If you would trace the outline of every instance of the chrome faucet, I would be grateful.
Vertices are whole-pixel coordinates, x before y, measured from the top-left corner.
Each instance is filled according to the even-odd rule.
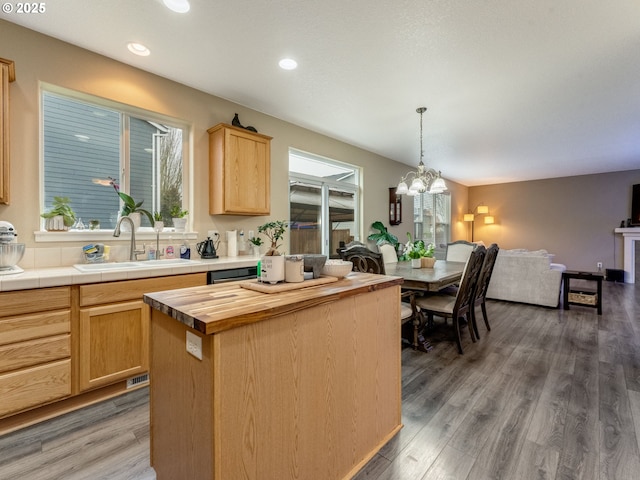
[[[144,243],[142,251],[136,250],[135,233],[135,226],[133,220],[127,216],[121,216],[117,222],[113,235],[115,237],[119,237],[121,232],[121,224],[123,220],[127,220],[130,225],[131,231],[130,253],[129,260],[132,261],[137,261],[137,254],[141,254],[145,253],[145,248]]]

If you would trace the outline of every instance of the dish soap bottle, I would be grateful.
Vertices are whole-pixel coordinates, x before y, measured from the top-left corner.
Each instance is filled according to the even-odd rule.
[[[186,238],[187,237],[183,235],[183,242],[181,246],[180,247],[180,258],[185,259],[190,259],[190,247]]]

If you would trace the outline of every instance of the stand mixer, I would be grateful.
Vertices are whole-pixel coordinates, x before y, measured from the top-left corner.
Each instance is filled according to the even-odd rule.
[[[6,221],[0,221],[0,275],[21,273],[25,271],[16,265],[23,257],[25,249],[25,244],[16,242],[17,233],[13,225]]]

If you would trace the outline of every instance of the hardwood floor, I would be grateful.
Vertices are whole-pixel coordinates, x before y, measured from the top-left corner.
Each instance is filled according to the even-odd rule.
[[[403,428],[357,476],[356,480],[454,479],[477,480],[495,479],[520,480],[537,479],[630,480],[640,478],[640,305],[639,286],[605,282],[603,315],[598,317],[596,309],[574,306],[569,311],[491,301],[487,305],[493,331],[487,333],[481,321],[479,343],[471,344],[467,330],[463,332],[465,355],[459,357],[450,331],[440,328],[432,334],[434,349],[428,354],[403,349]],[[145,388],[106,402],[0,438],[0,479],[58,480],[63,479],[155,479],[155,474],[149,464],[148,393]]]

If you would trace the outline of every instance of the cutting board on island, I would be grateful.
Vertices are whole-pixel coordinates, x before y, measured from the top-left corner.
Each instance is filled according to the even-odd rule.
[[[264,293],[278,293],[305,288],[326,284],[338,281],[338,277],[324,276],[320,276],[319,278],[304,280],[303,282],[289,283],[284,282],[275,284],[264,283],[253,280],[240,283],[240,287]]]

